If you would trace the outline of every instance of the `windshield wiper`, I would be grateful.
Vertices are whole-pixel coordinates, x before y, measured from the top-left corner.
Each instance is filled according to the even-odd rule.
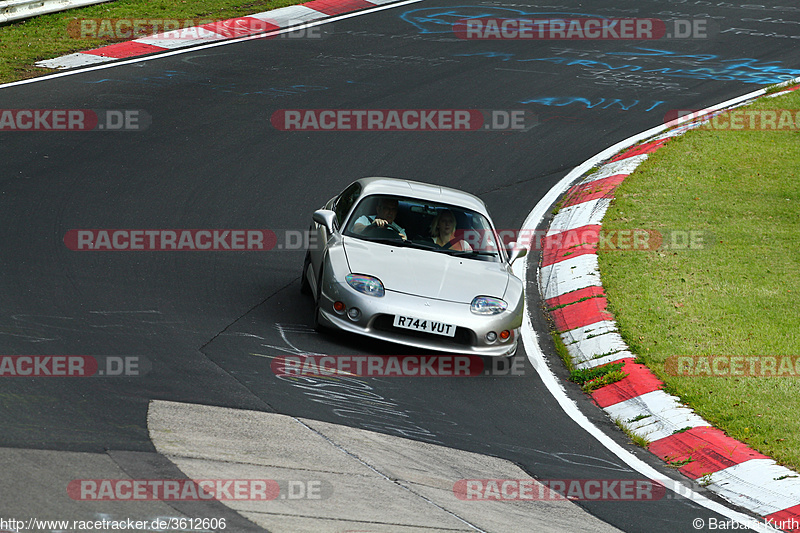
[[[460,257],[483,256],[496,256],[498,252],[494,252],[471,250],[466,251],[458,250],[454,250],[442,249],[439,251],[455,256]]]

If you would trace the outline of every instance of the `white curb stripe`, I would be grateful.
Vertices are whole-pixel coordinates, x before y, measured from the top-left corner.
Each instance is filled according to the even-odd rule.
[[[593,286],[601,286],[597,254],[585,254],[550,265],[541,268],[540,273],[543,296],[545,300],[583,288]]]
[[[53,59],[39,61],[35,63],[36,66],[48,68],[61,69],[73,68],[83,66],[113,61],[117,58],[105,57],[84,53],[74,53]]]
[[[193,46],[199,43],[208,43],[215,42],[227,39],[227,37],[212,32],[208,32],[207,37],[200,39],[167,38],[164,34],[159,34],[131,41],[134,42],[154,46],[170,50],[186,47]]]
[[[554,217],[546,236],[549,236],[588,225],[599,225],[601,222],[610,204],[611,199],[605,198],[599,198],[597,199],[588,201],[562,208],[559,211]]]
[[[663,140],[661,139],[676,137],[685,133],[686,129],[684,128],[677,128],[666,132],[651,139],[654,141]]]
[[[596,323],[578,328],[562,333],[561,336],[565,344],[568,345],[572,343],[583,341],[595,336],[613,332],[617,332],[616,324],[612,321],[601,321]]]
[[[647,159],[649,154],[641,154],[643,155],[633,156],[616,162],[608,163],[596,172],[586,177],[586,179],[581,183],[587,183],[615,175],[627,175],[633,172],[637,166]]]
[[[567,350],[575,362],[585,362],[597,359],[599,355],[603,354],[608,355],[622,351],[627,351],[628,348],[619,333],[613,332],[569,344],[565,343]]]
[[[603,357],[578,363],[574,366],[578,369],[586,369],[593,368],[616,362],[625,359],[635,359],[635,355],[629,351],[625,350]]]
[[[752,459],[747,461],[710,474],[711,482],[710,488],[732,503],[749,509],[763,516],[771,514],[791,507],[800,504],[800,485],[797,481],[797,473],[777,464],[771,459]]]
[[[690,427],[711,426],[708,422],[697,415],[690,409],[681,405],[678,399],[659,389],[604,408],[611,417],[625,423],[631,432],[652,442],[673,435],[677,431]],[[639,416],[647,416],[637,421],[633,421]]]
[[[302,5],[296,5],[280,8],[248,16],[254,18],[283,27],[293,23],[295,24],[299,21],[308,22],[327,17],[324,13]]]

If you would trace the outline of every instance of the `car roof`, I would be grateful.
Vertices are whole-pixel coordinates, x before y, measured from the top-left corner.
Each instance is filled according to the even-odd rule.
[[[362,186],[362,196],[373,195],[392,195],[408,197],[467,208],[485,215],[489,216],[485,203],[478,197],[463,191],[443,186],[402,179],[382,177],[367,177],[357,180]]]

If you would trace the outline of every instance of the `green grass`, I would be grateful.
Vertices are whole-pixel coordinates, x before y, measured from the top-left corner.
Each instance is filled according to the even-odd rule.
[[[621,380],[629,374],[621,371],[623,363],[613,363],[602,366],[584,369],[572,369],[570,372],[570,380],[580,385],[583,390],[588,393],[598,389],[604,386]]]
[[[604,230],[644,228],[659,230],[701,230],[707,241],[702,250],[599,251],[602,280],[621,333],[631,348],[666,384],[665,389],[681,398],[707,420],[735,438],[793,468],[800,469],[800,378],[712,378],[671,376],[664,373],[664,362],[672,355],[800,355],[800,133],[790,132],[701,130],[675,138],[641,165],[617,190],[616,197],[604,220]],[[754,109],[800,109],[800,90],[787,96],[758,100]]]
[[[112,2],[80,8],[9,23],[0,26],[0,84],[50,73],[54,70],[33,66],[36,61],[52,58],[117,42],[100,39],[79,39],[69,35],[69,22],[84,18],[139,19],[188,19],[205,18],[217,20],[252,14],[290,5],[301,3],[307,0],[117,0]]]
[[[614,423],[626,434],[633,444],[643,448],[648,448],[651,442],[645,437],[634,433],[629,427],[628,423],[625,422],[617,418],[618,419],[614,419]]]
[[[557,353],[571,374],[575,371],[574,364],[570,355],[561,337],[555,330],[549,332],[552,339]]]

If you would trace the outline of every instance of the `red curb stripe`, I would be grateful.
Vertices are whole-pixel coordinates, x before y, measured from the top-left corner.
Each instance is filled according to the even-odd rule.
[[[597,253],[597,244],[599,240],[599,234],[601,229],[601,225],[588,225],[547,236],[542,239],[541,245],[543,250],[541,266],[547,266],[562,261],[584,255]]]
[[[590,286],[545,300],[545,304],[547,308],[570,305],[584,298],[591,298],[599,296],[605,296],[604,290],[602,286]]]
[[[599,322],[604,321],[613,320],[613,315],[606,311],[607,301],[606,297],[596,297],[569,305],[551,312],[556,328],[560,332],[567,331]]]
[[[679,462],[691,458],[692,461],[679,468],[681,472],[690,477],[697,479],[706,474],[713,473],[747,461],[753,459],[769,459],[769,457],[726,435],[719,429],[707,426],[701,426],[657,440],[650,444],[649,450],[667,462]]]
[[[653,391],[661,390],[662,383],[645,365],[634,363],[634,358],[627,358],[616,362],[624,362],[622,371],[630,374],[621,380],[598,389],[591,394],[596,403],[603,408],[622,402]]]
[[[121,58],[125,58],[167,50],[167,48],[152,45],[133,41],[128,41],[110,45],[95,49],[81,52],[82,53],[104,57]]]
[[[654,152],[669,140],[669,137],[636,146],[614,157],[609,161],[614,162],[636,156]]]
[[[784,528],[783,531],[792,532],[800,532],[800,505],[798,505],[764,516],[764,519],[768,520],[772,519],[774,524],[778,525],[779,524],[786,526],[793,525],[798,526],[788,529]]]
[[[376,5],[364,0],[313,0],[300,5],[322,12],[327,15],[331,16],[373,7]]]
[[[203,25],[198,27],[221,35],[227,38],[234,38],[281,29],[278,25],[263,21],[253,17],[246,16],[244,17],[237,17]]]
[[[583,184],[576,185],[568,191],[566,196],[567,200],[562,207],[567,207],[581,203],[596,200],[602,198],[613,198],[613,194],[618,185],[629,175],[627,174],[618,174]]]

